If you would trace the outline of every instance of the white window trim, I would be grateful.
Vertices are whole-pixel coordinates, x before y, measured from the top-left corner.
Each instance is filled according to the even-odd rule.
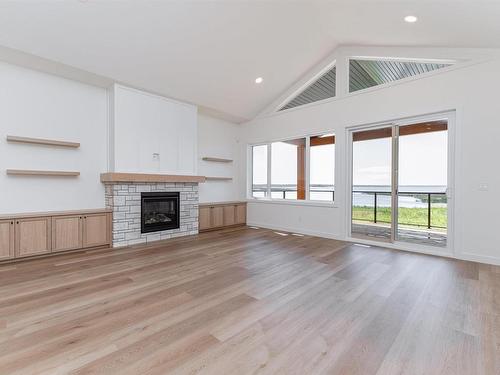
[[[313,137],[331,133],[336,137],[335,131],[332,129],[319,132],[316,132],[304,135],[282,138],[264,142],[252,143],[247,145],[248,161],[249,159],[247,174],[248,178],[247,189],[247,202],[272,203],[292,204],[296,205],[319,206],[333,207],[335,203],[335,196],[333,201],[313,200],[310,199],[310,138]],[[271,198],[271,174],[272,160],[271,147],[272,143],[281,142],[298,139],[300,139],[305,137],[306,143],[305,170],[305,177],[306,199],[303,200],[295,199]],[[256,197],[253,196],[253,147],[267,145],[267,184],[266,197],[262,198]],[[337,160],[337,147],[335,147],[334,160]]]

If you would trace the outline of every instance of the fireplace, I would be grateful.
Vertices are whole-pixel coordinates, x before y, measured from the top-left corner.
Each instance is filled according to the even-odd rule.
[[[141,233],[147,233],[180,228],[180,222],[179,218],[180,212],[180,192],[143,192],[141,195]]]

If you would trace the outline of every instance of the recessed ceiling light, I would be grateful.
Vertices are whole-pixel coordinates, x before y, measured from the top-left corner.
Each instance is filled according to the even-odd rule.
[[[259,84],[263,82],[263,78],[261,77],[259,77],[255,79],[255,83]]]
[[[413,23],[417,22],[418,18],[417,17],[412,15],[407,15],[409,16],[404,17],[404,21],[408,23]]]

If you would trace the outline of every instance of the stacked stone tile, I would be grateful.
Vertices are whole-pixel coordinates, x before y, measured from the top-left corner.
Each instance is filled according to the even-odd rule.
[[[124,246],[161,240],[188,235],[193,235],[198,233],[199,196],[197,183],[106,183],[105,188],[105,201],[106,207],[113,210],[113,247]],[[150,233],[141,234],[141,192],[180,192],[180,228]]]

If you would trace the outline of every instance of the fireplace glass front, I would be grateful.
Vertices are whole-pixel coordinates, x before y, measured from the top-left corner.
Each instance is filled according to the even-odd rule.
[[[179,218],[180,210],[180,192],[154,192],[152,193],[141,193],[141,233],[146,233],[180,228],[180,222]]]

